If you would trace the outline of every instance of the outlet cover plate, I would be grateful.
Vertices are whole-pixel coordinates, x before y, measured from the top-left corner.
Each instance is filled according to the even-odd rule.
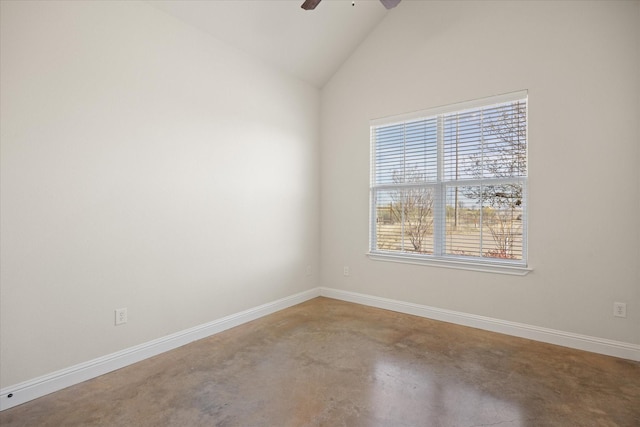
[[[614,302],[614,310],[613,314],[615,317],[619,317],[626,318],[626,303],[616,302]]]
[[[121,325],[127,323],[128,319],[127,308],[121,308],[119,309],[115,309],[115,325]]]

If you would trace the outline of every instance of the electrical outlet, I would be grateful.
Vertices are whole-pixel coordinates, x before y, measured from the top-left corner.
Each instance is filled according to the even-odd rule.
[[[343,269],[343,275],[346,276],[350,276],[350,267],[348,266],[344,266]]]
[[[127,308],[122,308],[118,309],[115,309],[115,325],[119,325],[127,323],[128,317],[127,312]]]
[[[613,315],[616,317],[620,317],[625,318],[626,316],[626,303],[616,302],[614,302],[614,310]]]

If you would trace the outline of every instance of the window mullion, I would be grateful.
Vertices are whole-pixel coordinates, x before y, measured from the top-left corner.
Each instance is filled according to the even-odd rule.
[[[370,196],[371,201],[370,204],[370,245],[369,243],[370,250],[377,250],[377,226],[378,228],[377,219],[377,192],[375,189],[371,189]]]
[[[401,249],[404,253],[405,249],[405,235],[406,231],[405,226],[406,196],[405,189],[403,189],[401,199]],[[402,127],[403,131],[402,142],[403,146],[402,153],[403,153],[402,166],[403,170],[402,175],[402,182],[403,184],[407,183],[407,162],[406,153],[407,149],[406,142],[406,123]]]
[[[435,256],[441,256],[444,252],[445,228],[445,212],[443,174],[444,174],[444,120],[442,115],[437,116],[437,147],[436,151],[437,155],[437,174],[435,190],[434,207],[434,223],[433,228],[434,236],[433,243]]]
[[[479,224],[480,228],[479,241],[479,249],[480,257],[482,257],[483,251],[483,240],[484,232],[483,234],[484,228],[484,197],[482,196],[484,193],[484,184],[481,184],[480,187],[480,213]]]
[[[369,246],[370,250],[377,250],[377,227],[378,229],[377,220],[377,175],[378,173],[376,167],[376,130],[372,130],[370,133],[370,189],[370,233]]]

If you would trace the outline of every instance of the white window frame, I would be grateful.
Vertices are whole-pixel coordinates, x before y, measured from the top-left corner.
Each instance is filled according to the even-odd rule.
[[[445,189],[455,184],[468,186],[483,183],[500,185],[501,178],[495,178],[471,180],[467,179],[455,181],[442,179],[443,159],[441,115],[522,100],[528,103],[528,92],[525,90],[418,111],[411,113],[370,120],[371,134],[370,218],[369,247],[368,257],[373,260],[395,262],[514,275],[525,275],[532,270],[528,265],[527,242],[527,231],[528,227],[527,214],[528,196],[527,192],[528,176],[503,179],[501,181],[512,183],[517,182],[522,184],[524,189],[523,205],[522,248],[522,260],[512,260],[496,258],[452,255],[443,253],[441,247],[445,241]],[[437,182],[420,184],[421,187],[431,187],[435,190],[434,207],[433,244],[435,249],[433,254],[423,254],[381,250],[377,249],[377,210],[376,195],[378,190],[385,189],[384,185],[376,184],[376,143],[373,130],[380,126],[399,124],[419,119],[433,118],[438,117],[437,158]],[[527,152],[528,150],[528,105],[526,109],[527,133]]]

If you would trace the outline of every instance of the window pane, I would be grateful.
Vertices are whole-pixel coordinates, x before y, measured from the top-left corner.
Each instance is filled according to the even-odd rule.
[[[402,251],[402,218],[401,205],[398,204],[398,200],[395,194],[397,191],[378,190],[376,193],[376,245],[374,249],[388,251]]]
[[[405,166],[406,164],[405,179],[405,183],[428,182],[434,182],[437,178],[437,122],[435,118],[408,122],[405,129],[406,137]]]
[[[484,208],[483,222],[489,232],[491,239],[484,239],[483,256],[495,258],[522,260],[523,232],[522,226],[523,218],[523,187],[520,183],[508,184],[483,187],[482,195]]]
[[[522,260],[523,239],[522,231],[523,211],[522,200],[523,186],[518,183],[492,186],[447,186],[445,194],[446,218],[446,254],[453,255]]]
[[[375,158],[376,184],[389,184],[404,180],[403,172],[404,170],[404,128],[403,124],[394,125],[377,128],[375,131]]]
[[[476,111],[475,113],[453,114],[445,116],[443,120],[444,132],[444,140],[443,144],[444,152],[444,180],[470,179],[481,177],[482,169],[482,147],[481,130],[482,126],[481,115]]]
[[[481,202],[473,197],[468,197],[480,192],[480,187],[455,187],[447,187],[445,194],[446,221],[445,228],[446,233],[445,250],[446,255],[469,256],[482,256],[482,242],[483,236]]]
[[[409,188],[389,190],[378,190],[376,198],[376,245],[375,249],[387,251],[408,252],[433,254],[433,188]]]
[[[483,136],[484,140],[483,155],[483,173],[485,178],[497,178],[526,176],[526,114],[525,103],[518,102],[510,104],[486,108],[483,112]]]
[[[388,126],[382,126],[375,129],[374,137],[375,145],[375,157],[376,185],[395,184],[435,181],[437,177],[437,122],[435,118],[412,121],[402,124],[396,124]]]
[[[404,250],[408,252],[413,252],[429,254],[433,254],[433,221],[434,217],[433,204],[434,199],[433,194],[433,189],[428,187],[399,190],[398,193],[402,199],[402,211],[404,223],[403,231],[404,243]]]
[[[518,177],[526,176],[526,104],[517,102],[510,104],[494,106],[463,112],[444,115],[443,119],[444,135],[444,180]]]

